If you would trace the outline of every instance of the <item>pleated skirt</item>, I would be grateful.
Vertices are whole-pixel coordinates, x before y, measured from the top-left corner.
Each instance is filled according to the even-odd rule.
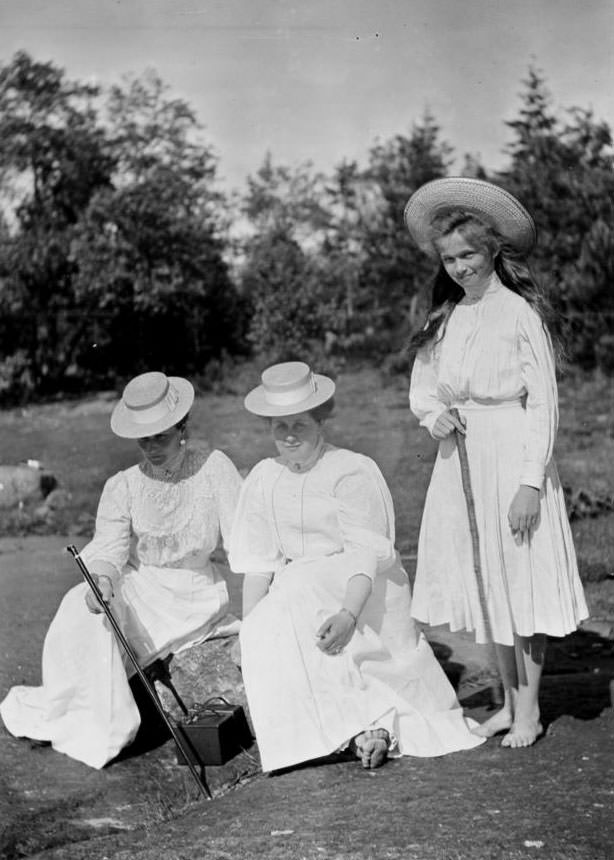
[[[539,633],[560,637],[572,632],[588,614],[578,570],[562,487],[553,460],[548,464],[540,496],[539,522],[528,539],[521,541],[512,534],[508,521],[510,505],[519,487],[524,455],[523,443],[526,414],[521,403],[498,406],[473,407],[459,410],[467,422],[466,445],[479,541],[479,568],[476,572],[466,501],[462,485],[459,455],[454,435],[441,442],[427,493],[420,532],[412,611],[415,618],[432,626],[447,624],[452,631],[465,630],[475,632],[476,642],[488,642],[490,635],[498,643],[512,646],[515,634],[527,637]],[[484,620],[483,602],[489,619]],[[482,585],[482,602],[478,572]]]

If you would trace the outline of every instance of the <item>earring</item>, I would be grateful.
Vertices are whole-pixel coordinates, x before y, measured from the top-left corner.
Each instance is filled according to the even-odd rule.
[[[183,446],[185,446],[186,442],[186,440],[182,438],[180,441],[180,445]]]

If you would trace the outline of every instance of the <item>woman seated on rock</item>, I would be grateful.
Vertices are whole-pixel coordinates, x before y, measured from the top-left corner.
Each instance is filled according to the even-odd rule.
[[[452,688],[424,637],[416,631],[410,613],[410,587],[394,545],[394,512],[390,492],[376,464],[366,456],[326,443],[322,424],[332,409],[335,385],[329,377],[313,374],[302,361],[273,365],[262,374],[262,384],[248,394],[244,404],[250,412],[267,418],[278,456],[257,463],[243,485],[233,529],[229,559],[233,571],[244,573],[243,620],[240,638],[243,677],[264,771],[278,770],[349,748],[367,769],[380,766],[389,755],[436,756],[482,743],[470,730]]]
[[[107,480],[99,503],[95,534],[81,554],[143,666],[201,641],[227,628],[229,599],[225,579],[210,558],[221,536],[227,543],[242,479],[225,454],[186,444],[188,415],[194,399],[194,389],[188,380],[153,371],[136,377],[127,385],[111,416],[111,428],[117,436],[136,440],[144,460]],[[42,687],[13,687],[0,706],[5,726],[13,735],[51,743],[54,749],[96,768],[101,768],[133,740],[141,719],[127,680],[132,667],[123,654],[97,601],[87,585],[81,583],[67,592],[47,632],[42,657]]]

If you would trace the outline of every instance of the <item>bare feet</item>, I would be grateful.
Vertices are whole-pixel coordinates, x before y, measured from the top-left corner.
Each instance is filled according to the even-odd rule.
[[[516,720],[511,726],[509,731],[504,737],[501,742],[501,747],[516,748],[528,747],[533,744],[543,732],[543,727],[539,720],[530,720],[526,721]]]
[[[512,726],[513,722],[511,713],[507,708],[503,708],[483,723],[472,729],[472,733],[478,736],[488,738],[492,737],[502,732],[508,731]]]
[[[388,732],[384,729],[365,730],[354,738],[352,743],[356,757],[361,759],[363,768],[372,769],[379,767],[386,761],[390,742],[390,738]]]

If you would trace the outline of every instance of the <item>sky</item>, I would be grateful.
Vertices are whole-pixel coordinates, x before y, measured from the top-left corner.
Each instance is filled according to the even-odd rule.
[[[188,101],[205,127],[204,136],[219,156],[218,175],[226,188],[242,190],[246,176],[256,172],[269,151],[275,164],[296,165],[308,161],[327,173],[344,159],[366,164],[368,150],[376,141],[407,133],[428,109],[441,127],[441,137],[454,147],[459,169],[465,152],[479,156],[488,169],[505,165],[504,146],[512,139],[504,120],[517,117],[523,80],[531,63],[544,72],[556,108],[588,107],[614,128],[614,0],[305,0],[301,3],[288,0],[0,0],[0,62],[8,62],[17,50],[26,50],[38,61],[51,61],[65,69],[70,78],[109,84],[154,67],[170,88],[170,94]]]

